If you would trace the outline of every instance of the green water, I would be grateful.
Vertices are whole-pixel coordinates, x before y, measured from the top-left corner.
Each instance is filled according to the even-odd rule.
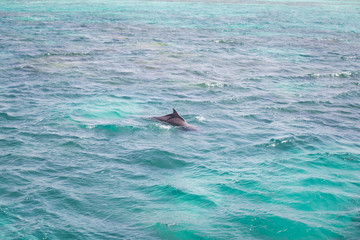
[[[0,0],[0,239],[305,239],[358,239],[360,235],[360,126],[360,54],[360,3],[356,1],[279,1],[114,1],[18,1]],[[187,122],[197,127],[200,131],[187,131],[155,121],[150,118],[170,113],[174,107]]]

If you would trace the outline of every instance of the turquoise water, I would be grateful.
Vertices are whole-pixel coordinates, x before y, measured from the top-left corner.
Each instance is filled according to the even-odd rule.
[[[360,232],[360,1],[280,0],[265,1],[114,1],[77,0],[67,1],[0,1],[0,239],[306,239],[359,239]],[[149,117],[169,114],[173,107],[191,124],[199,128],[198,132],[188,132],[153,121]]]

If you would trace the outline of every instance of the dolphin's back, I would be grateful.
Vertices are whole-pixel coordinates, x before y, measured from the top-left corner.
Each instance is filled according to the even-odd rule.
[[[171,118],[170,114],[168,115],[156,117],[152,117],[155,119],[161,121],[166,121]]]
[[[152,117],[157,120],[171,125],[174,126],[182,127],[188,129],[196,129],[195,127],[189,124],[179,115],[175,109],[173,109],[173,113],[171,114],[166,115],[157,117]]]

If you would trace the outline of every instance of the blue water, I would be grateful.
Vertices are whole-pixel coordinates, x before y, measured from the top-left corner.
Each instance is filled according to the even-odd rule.
[[[360,1],[321,0],[141,1],[96,0],[25,1],[0,0],[0,239],[309,239],[360,239]],[[149,117],[169,114],[173,107],[190,123],[201,130],[189,132],[154,121]]]

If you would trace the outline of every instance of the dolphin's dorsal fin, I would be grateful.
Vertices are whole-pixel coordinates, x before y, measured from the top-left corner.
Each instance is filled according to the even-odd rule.
[[[185,121],[177,112],[173,107],[173,110],[172,117],[176,117],[182,119],[184,121]]]

